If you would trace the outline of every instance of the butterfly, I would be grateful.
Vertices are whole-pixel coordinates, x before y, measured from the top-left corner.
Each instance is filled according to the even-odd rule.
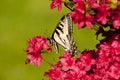
[[[51,38],[48,38],[49,41],[54,47],[57,54],[59,52],[58,45],[58,44],[62,46],[64,50],[72,54],[74,54],[78,52],[77,48],[75,44],[75,41],[74,41],[72,36],[73,30],[72,18],[71,17],[69,14],[65,14],[67,15],[64,15],[58,23],[53,33]]]

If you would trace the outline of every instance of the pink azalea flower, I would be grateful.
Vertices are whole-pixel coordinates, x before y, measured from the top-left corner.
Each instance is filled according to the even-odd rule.
[[[93,27],[95,23],[95,27],[94,28],[98,31],[96,32],[97,36],[101,33],[105,38],[99,42],[101,43],[99,44],[97,44],[97,50],[92,50],[86,51],[88,50],[83,51],[79,56],[74,56],[67,52],[64,53],[63,56],[60,56],[59,60],[56,65],[52,65],[52,67],[49,71],[45,72],[45,76],[48,76],[49,80],[120,80],[120,8],[119,3],[120,5],[120,0],[118,0],[115,2],[112,0],[67,0],[52,0],[50,7],[52,9],[57,7],[60,12],[62,8],[62,3],[65,2],[66,7],[67,7],[72,10],[71,11],[70,16],[71,16],[74,23],[78,25],[78,28],[82,28],[86,26],[90,29],[91,29],[93,24]],[[47,45],[47,40],[45,37],[41,36],[37,36],[35,37],[30,39],[29,41],[29,45],[26,51],[27,53],[27,58],[26,63],[29,64],[35,64],[38,66],[40,66],[42,61],[42,51],[47,50],[48,52],[52,52],[52,50],[48,44]],[[108,27],[110,28],[109,30],[105,30],[107,26],[108,29]],[[96,29],[97,27],[98,29],[98,30]],[[115,3],[115,7],[114,5]]]
[[[79,29],[84,27],[87,26],[88,26],[89,29],[93,28],[92,27],[93,16],[92,16],[88,14],[89,15],[82,14],[77,11],[75,11],[71,13],[71,16],[75,24],[76,22],[78,25],[78,27]]]
[[[26,63],[29,64],[34,64],[34,63],[38,66],[42,65],[41,64],[42,59],[41,52],[43,50],[48,50],[50,53],[52,50],[47,43],[47,39],[45,37],[41,36],[37,36],[32,38],[31,38],[28,43],[29,43],[29,45],[26,52],[27,52],[27,59]]]
[[[120,45],[119,47],[120,43],[120,35],[114,35],[109,42],[105,42],[102,44],[100,44],[100,47],[98,49],[99,58],[98,58],[97,62],[96,66],[97,65],[96,69],[96,73],[99,78],[100,76],[102,80],[103,79],[119,79],[120,77],[120,72],[118,68],[120,67],[119,60],[120,62],[120,59],[117,58],[120,58],[120,51],[119,53],[120,49]],[[102,75],[104,77],[101,77]]]
[[[120,69],[119,71],[120,65],[120,35],[114,35],[108,43],[107,41],[105,42],[100,44],[97,51],[96,52],[94,51],[86,51],[82,52],[82,54],[76,59],[71,56],[71,54],[67,53],[65,53],[61,58],[60,56],[60,61],[50,70],[47,72],[49,74],[45,74],[49,77],[49,80],[116,80],[120,79]],[[64,67],[66,68],[63,68]]]
[[[104,25],[108,22],[108,17],[110,16],[109,7],[105,5],[100,5],[100,6],[96,8],[96,12],[97,11],[95,18],[94,16],[95,20],[97,20],[97,22],[99,22]]]
[[[44,76],[45,75],[51,78],[48,79],[50,80],[61,80],[61,78],[60,78],[62,73],[63,72],[61,72],[59,67],[52,67],[54,68],[48,71],[50,72],[45,72]]]
[[[99,7],[99,3],[97,3],[97,0],[88,0],[88,5],[92,7],[92,8],[96,8]]]
[[[58,7],[58,11],[61,11],[62,7],[62,0],[52,0],[52,2],[50,6],[51,9],[55,9],[53,8]]]
[[[119,18],[113,21],[113,26],[115,29],[119,29],[120,27],[120,16]]]
[[[73,1],[77,3],[74,5],[75,11],[71,12],[71,16],[73,20],[73,22],[78,24],[78,27],[79,29],[84,27],[87,26],[89,26],[87,27],[91,29],[92,27],[93,16],[89,15],[91,14],[86,14],[86,7],[84,3],[84,0],[75,0]]]
[[[112,22],[113,28],[118,29],[120,29],[120,7],[117,7],[117,9],[111,11]]]
[[[62,65],[62,70],[66,71],[72,68],[72,67],[75,63],[75,61],[71,54],[67,52],[65,52],[63,57],[60,57],[60,61]]]
[[[93,51],[85,51],[81,53],[83,54],[79,56],[78,60],[81,61],[83,67],[86,67],[83,69],[87,71],[90,70],[91,66],[92,65],[96,63],[93,57],[91,56],[95,55],[95,52]],[[93,58],[93,59],[92,60],[92,58]]]
[[[114,79],[119,79],[120,77],[120,63],[119,62],[115,62],[115,63],[112,64],[114,65],[111,65],[107,73],[109,75],[112,77],[116,78]]]
[[[74,5],[75,11],[79,11],[77,12],[84,14],[85,13],[85,9],[84,0],[75,0],[73,1],[77,4]]]

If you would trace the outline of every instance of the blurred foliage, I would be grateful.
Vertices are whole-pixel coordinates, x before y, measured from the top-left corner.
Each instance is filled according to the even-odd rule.
[[[43,35],[49,37],[50,37],[56,25],[61,17],[65,14],[71,12],[64,7],[63,6],[63,10],[60,12],[57,11],[57,9],[52,10],[51,11],[49,7],[50,3],[50,0],[6,0],[1,0],[0,3],[0,54],[1,52],[0,61],[0,80],[42,80],[42,79],[46,80],[48,79],[44,77],[44,72],[50,69],[50,65],[43,61],[42,66],[38,67],[37,67],[34,65],[30,66],[25,64],[26,56],[25,50],[27,47],[27,42],[31,37],[39,35]],[[91,49],[95,49],[95,46],[98,41],[97,41],[95,36],[95,32],[86,28],[84,29],[78,30],[75,24],[74,29],[74,37],[79,50]],[[58,56],[62,55],[60,54],[56,54],[53,49],[53,53],[47,53],[43,54],[43,58],[46,60],[51,62],[52,63],[56,63],[58,59]],[[62,49],[60,49],[61,53],[63,52]]]

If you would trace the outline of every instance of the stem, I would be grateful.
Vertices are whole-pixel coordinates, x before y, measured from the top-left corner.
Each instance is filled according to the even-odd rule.
[[[44,61],[51,66],[53,66],[53,64],[48,61],[47,60],[43,58]]]

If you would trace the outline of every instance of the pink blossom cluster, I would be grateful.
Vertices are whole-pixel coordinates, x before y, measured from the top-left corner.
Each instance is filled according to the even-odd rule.
[[[72,55],[66,52],[65,52],[63,56],[61,56],[59,62],[55,65],[47,72],[45,72],[45,75],[49,77],[49,80],[119,80],[120,78],[120,35],[114,35],[109,42],[105,42],[99,45],[97,51],[92,50],[88,51],[83,51],[80,56],[76,57],[78,58],[73,58]]]
[[[70,1],[68,2],[73,2],[74,4],[74,5],[70,7],[73,7],[73,11],[70,12],[72,13],[70,13],[74,23],[76,23],[78,26],[78,28],[82,28],[86,26],[91,29],[92,28],[97,24],[98,26],[98,24],[101,25],[105,25],[109,23],[110,26],[111,24],[112,28],[119,29],[120,27],[120,5],[119,7],[120,3],[120,0],[69,0]],[[62,3],[67,3],[68,1],[68,0],[52,0],[51,6],[51,10],[52,9],[56,7],[58,7],[59,12],[62,8]],[[68,6],[70,6],[69,3]]]
[[[46,75],[49,79],[50,80],[120,80],[120,0],[52,0],[50,7],[52,9],[56,7],[57,7],[59,12],[60,11],[62,10],[62,3],[65,3],[68,9],[69,8],[71,10],[70,15],[72,17],[74,24],[75,22],[78,26],[78,28],[83,28],[86,26],[90,29],[95,29],[93,28],[97,26],[97,29],[96,34],[98,37],[100,33],[103,37],[105,38],[99,41],[101,42],[95,46],[97,46],[97,50],[87,50],[83,51],[80,55],[76,56],[74,56],[67,52],[64,53],[64,55],[60,56],[59,61],[54,65],[52,67],[49,71],[45,72],[45,77]],[[40,66],[42,62],[43,59],[41,54],[45,51],[52,52],[52,50],[48,43],[47,42],[47,38],[43,36],[38,36],[31,38],[28,42],[28,47],[26,51],[27,53],[27,58],[26,63],[29,64],[35,64],[38,66]],[[107,30],[104,29],[108,27],[110,28]]]
[[[52,50],[48,44],[47,43],[47,39],[43,36],[38,36],[31,38],[28,43],[29,43],[28,47],[26,51],[27,53],[27,58],[26,63],[29,64],[34,64],[34,63],[38,66],[42,65],[41,64],[42,58],[41,54],[43,50],[49,50],[47,51],[52,52]]]
[[[111,10],[111,16],[112,14],[111,20],[112,24],[115,29],[120,29],[120,6],[118,7],[114,10]]]

